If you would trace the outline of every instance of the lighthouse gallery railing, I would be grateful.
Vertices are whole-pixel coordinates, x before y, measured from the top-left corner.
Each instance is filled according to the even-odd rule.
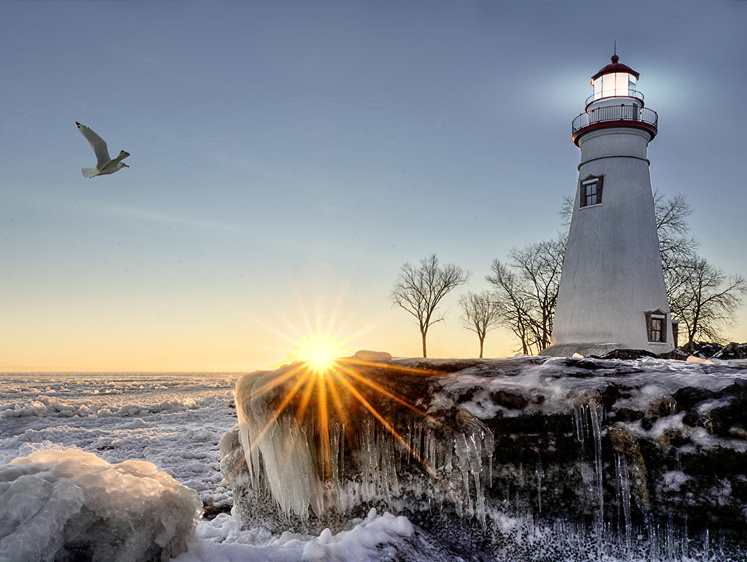
[[[616,122],[624,122],[623,125],[635,125],[635,122],[639,123],[645,128],[651,130],[656,133],[658,129],[658,114],[654,111],[648,108],[643,108],[633,105],[620,105],[618,106],[605,106],[599,107],[587,112],[582,113],[573,120],[572,125],[572,136],[575,140],[578,132],[584,128],[604,123]]]

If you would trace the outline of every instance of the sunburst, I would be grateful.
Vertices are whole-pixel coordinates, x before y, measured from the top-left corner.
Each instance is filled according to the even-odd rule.
[[[250,451],[255,449],[286,409],[301,424],[309,424],[316,429],[319,458],[319,476],[327,483],[332,482],[337,453],[333,454],[331,439],[334,426],[345,426],[351,421],[350,412],[360,407],[371,415],[385,432],[389,433],[408,455],[421,465],[428,475],[441,485],[456,504],[464,505],[464,500],[441,475],[409,442],[395,427],[395,423],[376,407],[375,402],[391,400],[415,413],[417,417],[426,418],[427,413],[403,395],[367,376],[367,367],[380,368],[381,364],[366,362],[350,356],[346,340],[329,332],[316,332],[294,341],[294,348],[287,353],[294,363],[280,370],[277,376],[252,391],[251,401],[281,387],[285,387],[273,402],[272,413],[259,433],[254,436],[249,447]],[[389,364],[387,369],[410,376],[439,376],[438,372]],[[326,486],[324,514],[329,517],[329,508],[335,504],[332,486]]]
[[[284,411],[294,417],[297,423],[314,427],[319,448],[319,476],[328,483],[332,481],[335,461],[331,441],[333,426],[346,427],[352,422],[351,413],[360,409],[366,411],[386,433],[390,434],[408,455],[421,465],[428,474],[443,487],[456,503],[463,503],[458,494],[409,442],[408,438],[400,433],[391,419],[379,409],[381,400],[395,402],[423,419],[427,416],[426,412],[382,380],[378,382],[368,375],[368,368],[380,368],[380,364],[360,360],[353,356],[352,342],[360,343],[360,338],[372,326],[356,331],[345,325],[335,325],[336,311],[327,316],[319,311],[310,317],[301,310],[301,326],[305,325],[305,331],[285,319],[288,328],[284,334],[273,327],[265,326],[287,341],[286,360],[278,366],[278,374],[252,390],[251,401],[258,400],[268,393],[284,388],[272,401],[271,414],[259,432],[254,435],[249,445],[249,451],[256,449]],[[406,376],[438,376],[437,372],[394,364],[387,365],[387,370],[401,373]],[[327,486],[327,507],[334,505],[332,488]],[[341,335],[346,331],[354,335],[347,337]]]
[[[318,375],[326,374],[334,368],[338,359],[349,356],[353,350],[349,347],[349,340],[344,339],[328,331],[318,331],[293,341],[294,347],[288,351],[288,359],[294,362],[299,361],[305,364],[308,369]]]

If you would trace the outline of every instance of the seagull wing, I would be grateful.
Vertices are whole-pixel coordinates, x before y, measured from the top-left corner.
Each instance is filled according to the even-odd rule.
[[[97,161],[97,168],[101,169],[111,160],[106,143],[99,135],[86,126],[76,122],[78,129],[90,144],[94,151]]]
[[[111,160],[111,165],[116,166],[122,160],[130,156],[130,154],[123,150],[122,150],[117,157]]]

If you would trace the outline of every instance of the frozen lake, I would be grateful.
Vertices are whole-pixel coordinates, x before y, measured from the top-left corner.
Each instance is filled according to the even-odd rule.
[[[205,503],[222,505],[230,502],[230,492],[220,486],[222,478],[219,467],[218,443],[222,435],[236,423],[235,410],[232,406],[233,390],[237,375],[223,374],[11,374],[0,377],[0,464],[42,448],[78,448],[95,454],[111,463],[134,459],[149,461],[185,485],[196,490]]]
[[[27,456],[37,450],[78,448],[96,455],[113,464],[131,459],[149,461],[184,485],[196,490],[205,504],[214,506],[217,511],[227,511],[233,503],[231,493],[222,483],[218,443],[223,434],[237,423],[232,391],[239,374],[225,373],[122,374],[100,373],[77,373],[49,374],[0,374],[0,465],[20,456]],[[178,557],[179,562],[249,560],[379,560],[382,546],[412,532],[407,519],[386,514],[372,514],[365,520],[354,521],[350,528],[336,535],[324,532],[319,536],[303,536],[290,533],[274,536],[261,529],[241,530],[238,521],[224,512],[214,519],[201,521],[186,553]]]

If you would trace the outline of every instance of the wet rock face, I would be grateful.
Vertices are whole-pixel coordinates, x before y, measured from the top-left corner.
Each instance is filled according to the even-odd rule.
[[[237,384],[236,400],[240,424],[221,441],[222,469],[234,489],[235,505],[246,526],[264,525],[272,530],[314,531],[328,527],[337,531],[372,508],[408,516],[423,532],[442,533],[446,522],[461,529],[462,541],[481,552],[497,551],[507,515],[586,527],[612,533],[628,546],[635,541],[634,529],[679,528],[695,534],[706,528],[743,537],[747,527],[747,365],[735,362],[707,365],[657,359],[618,360],[524,357],[501,360],[399,360],[375,363],[353,359],[342,361],[334,371],[320,376],[299,365],[244,376]]]

